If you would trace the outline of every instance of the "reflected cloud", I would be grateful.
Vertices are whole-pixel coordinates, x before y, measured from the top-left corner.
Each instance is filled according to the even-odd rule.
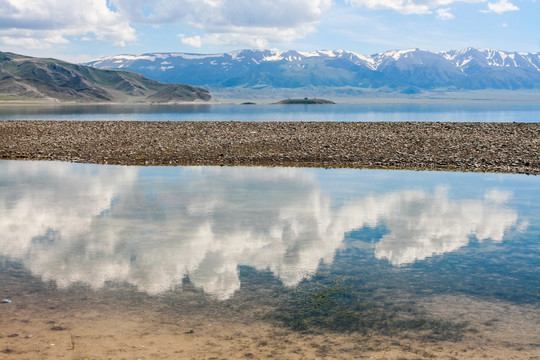
[[[518,218],[516,211],[501,206],[510,198],[511,194],[493,190],[485,195],[486,200],[449,200],[448,189],[443,187],[436,189],[435,193],[400,204],[385,218],[385,224],[390,233],[383,236],[375,249],[375,256],[380,259],[384,258],[389,260],[393,265],[401,265],[424,259],[431,256],[454,251],[468,244],[472,236],[479,241],[490,239],[497,242],[501,242],[506,230],[516,224]],[[497,199],[496,204],[489,204],[493,199]]]
[[[58,163],[0,162],[0,254],[19,260],[34,274],[65,287],[75,282],[83,282],[97,289],[109,281],[125,281],[146,292],[154,294],[179,286],[186,276],[199,288],[219,299],[229,299],[240,287],[238,265],[245,265],[260,270],[269,270],[287,286],[293,286],[312,275],[322,262],[331,263],[337,249],[343,246],[344,234],[352,230],[384,224],[389,231],[375,246],[375,256],[399,265],[457,249],[468,244],[471,237],[501,241],[505,232],[517,223],[517,213],[503,205],[513,195],[491,189],[481,200],[451,200],[447,188],[438,188],[433,194],[422,190],[405,190],[353,199],[337,208],[327,191],[320,188],[314,172],[295,168],[153,168],[115,167]]]

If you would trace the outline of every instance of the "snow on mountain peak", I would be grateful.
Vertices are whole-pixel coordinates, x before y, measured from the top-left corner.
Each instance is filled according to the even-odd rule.
[[[403,57],[405,57],[412,53],[414,53],[420,51],[419,49],[406,49],[404,50],[396,50],[388,51],[378,54],[377,55],[381,57],[390,57],[397,61],[398,60]]]
[[[304,57],[320,57],[320,53],[318,51],[306,52],[302,51],[298,51],[298,53]]]
[[[389,86],[396,88],[402,86],[422,88],[438,87],[469,88],[473,89],[486,88],[540,88],[540,52],[534,53],[510,52],[491,49],[478,49],[469,47],[465,49],[434,52],[418,49],[393,50],[371,55],[365,55],[345,50],[319,50],[315,51],[241,50],[220,54],[154,53],[138,55],[116,55],[85,63],[96,68],[132,70],[160,81],[170,82],[174,81],[200,85],[223,87],[237,86],[252,87],[258,84],[297,87],[306,86],[312,77],[307,72],[316,73],[317,86],[327,86],[376,87]],[[300,74],[304,71],[306,76]]]

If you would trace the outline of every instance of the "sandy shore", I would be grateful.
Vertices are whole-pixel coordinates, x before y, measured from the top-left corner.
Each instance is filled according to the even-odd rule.
[[[384,122],[199,122],[39,121],[0,121],[0,159],[55,160],[90,163],[136,165],[240,165],[374,168],[497,172],[535,174],[540,173],[540,123],[472,123]]]
[[[97,290],[76,286],[66,289],[58,289],[51,283],[43,283],[18,269],[0,273],[3,296],[10,296],[11,304],[0,303],[0,359],[34,360],[43,359],[276,359],[368,359],[405,360],[428,359],[462,360],[477,359],[538,359],[538,339],[535,331],[538,325],[538,307],[531,305],[518,305],[497,301],[486,301],[465,296],[430,296],[423,300],[426,312],[453,321],[467,321],[474,332],[468,332],[460,341],[438,340],[426,340],[419,331],[401,331],[391,336],[374,331],[369,333],[326,331],[295,331],[265,319],[265,313],[271,312],[272,308],[245,306],[241,298],[223,303],[214,301],[203,294],[189,289],[177,290],[158,296],[150,296],[128,288],[120,289],[108,288]]]

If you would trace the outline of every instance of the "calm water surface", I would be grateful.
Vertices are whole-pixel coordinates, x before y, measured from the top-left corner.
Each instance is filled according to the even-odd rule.
[[[466,358],[507,354],[529,359],[539,354],[540,182],[537,177],[516,175],[398,171],[220,167],[130,167],[41,162],[0,161],[0,296],[12,302],[0,304],[5,316],[0,318],[6,348],[23,358],[45,354],[59,356],[76,350],[92,352],[94,340],[115,357],[120,348],[134,356],[150,356],[149,343],[159,344],[160,352],[173,354],[172,344],[183,344],[184,355],[197,358],[204,351],[214,351],[217,358],[229,356],[296,358],[318,356],[394,358]],[[107,341],[95,334],[110,333]],[[50,344],[64,341],[61,349]]]
[[[144,121],[366,121],[436,121],[459,122],[540,122],[540,104],[527,104],[523,105],[498,103],[483,104],[459,103],[457,104],[346,104],[324,105],[185,105],[170,106],[166,105],[153,106],[143,105],[53,106],[8,106],[0,107],[0,120],[109,120]]]

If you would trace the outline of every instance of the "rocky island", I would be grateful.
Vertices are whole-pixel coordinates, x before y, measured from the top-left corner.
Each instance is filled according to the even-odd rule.
[[[282,100],[276,103],[277,104],[335,104],[335,102],[329,100],[314,98],[304,98],[302,99],[290,99]]]

